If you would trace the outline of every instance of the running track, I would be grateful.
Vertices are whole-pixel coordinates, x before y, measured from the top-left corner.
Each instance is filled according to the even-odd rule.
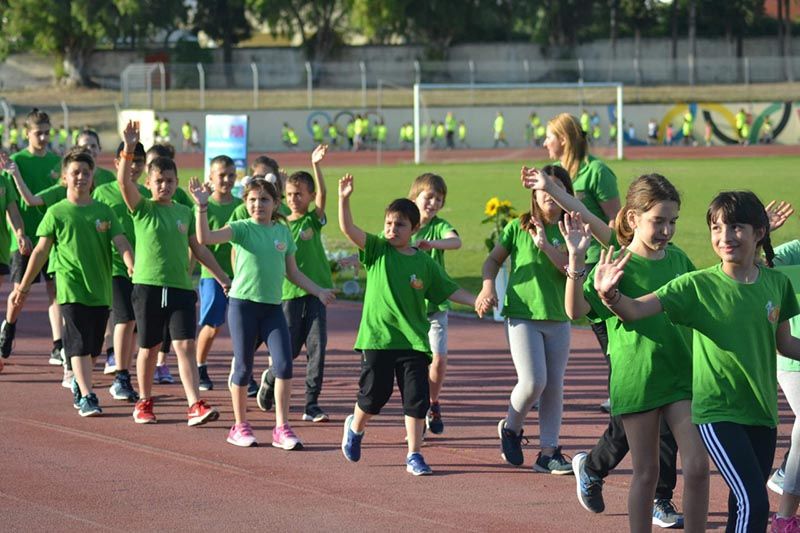
[[[295,380],[291,423],[306,444],[305,451],[287,452],[269,446],[273,415],[260,412],[252,402],[250,412],[261,447],[241,450],[224,442],[233,416],[224,382],[232,351],[227,335],[219,339],[209,360],[216,389],[206,396],[221,412],[220,420],[198,428],[186,427],[181,385],[156,385],[158,425],[140,426],[132,423],[131,405],[111,400],[107,392],[111,379],[96,371],[94,379],[105,412],[103,417],[82,420],[71,407],[71,394],[60,386],[61,370],[46,363],[50,345],[43,287],[35,287],[19,324],[15,351],[0,378],[0,529],[7,531],[84,531],[88,530],[175,531],[262,529],[270,530],[459,531],[515,530],[538,531],[621,531],[627,529],[626,497],[630,476],[630,462],[627,458],[605,484],[606,513],[597,516],[584,511],[576,501],[574,477],[536,474],[531,471],[537,435],[536,412],[531,413],[526,432],[534,438],[527,449],[525,469],[507,466],[500,459],[496,423],[502,417],[515,376],[500,323],[451,317],[451,356],[443,403],[447,426],[443,436],[429,438],[423,450],[436,475],[417,479],[405,472],[402,420],[397,394],[367,431],[361,463],[351,465],[340,455],[341,421],[351,412],[357,389],[358,358],[351,349],[360,315],[360,305],[336,302],[329,311],[329,353],[322,403],[333,419],[329,424],[316,425],[301,421],[302,379]],[[570,456],[593,445],[608,419],[596,407],[605,397],[605,366],[589,330],[573,330],[571,359],[567,369],[562,444]],[[712,473],[709,527],[720,528],[724,522],[727,491],[718,473]],[[782,398],[778,461],[788,445],[790,413]],[[680,479],[675,500],[682,509]],[[266,357],[261,353],[256,366],[263,370]],[[304,364],[299,362],[295,376],[303,376]],[[772,509],[777,508],[777,496],[771,493]]]

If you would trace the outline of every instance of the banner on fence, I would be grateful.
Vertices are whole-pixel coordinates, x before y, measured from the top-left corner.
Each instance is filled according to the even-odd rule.
[[[247,168],[248,124],[248,115],[224,115],[206,114],[205,119],[205,153],[204,178],[208,177],[210,170],[210,160],[219,155],[227,155],[233,159],[237,170],[237,175],[240,177],[246,174]]]

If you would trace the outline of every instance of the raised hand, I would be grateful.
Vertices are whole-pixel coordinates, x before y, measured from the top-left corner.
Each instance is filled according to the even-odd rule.
[[[601,299],[606,300],[613,298],[616,293],[618,285],[624,273],[624,268],[632,255],[622,247],[618,256],[614,259],[614,248],[612,244],[607,250],[601,250],[600,259],[595,268],[594,285],[597,292]]]
[[[565,241],[568,251],[571,256],[577,256],[583,258],[592,241],[592,236],[589,224],[584,224],[580,213],[574,212],[569,213],[565,213],[563,221],[558,222],[559,229]]]
[[[203,183],[196,177],[191,177],[189,183],[189,191],[197,205],[203,206],[208,204],[208,200],[211,193],[207,184]]]
[[[775,231],[784,225],[784,224],[794,212],[793,206],[789,202],[782,201],[776,205],[776,201],[772,200],[765,208],[770,224],[770,231]]]
[[[547,243],[547,239],[544,227],[540,220],[536,217],[531,217],[531,221],[536,229],[530,229],[529,232],[537,248],[542,249]]]
[[[313,151],[311,156],[312,164],[316,165],[320,163],[324,158],[326,154],[328,149],[328,145],[320,144]]]
[[[24,256],[28,256],[32,253],[33,249],[32,243],[28,237],[23,235],[17,237],[18,246],[20,254]]]
[[[349,198],[352,194],[354,190],[354,179],[352,175],[348,173],[339,180],[339,194],[340,198]]]
[[[10,173],[14,175],[19,177],[19,170],[15,162],[10,158],[8,154],[4,152],[0,152],[0,170],[5,170]]]
[[[536,168],[530,168],[523,166],[521,170],[521,180],[523,187],[527,189],[547,191],[551,181],[547,174]]]
[[[140,126],[138,121],[136,122],[129,120],[127,124],[122,133],[123,140],[125,145],[130,147],[134,147],[139,142],[140,136]]]

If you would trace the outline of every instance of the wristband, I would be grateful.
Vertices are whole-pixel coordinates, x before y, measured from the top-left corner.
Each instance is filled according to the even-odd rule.
[[[122,151],[120,155],[123,160],[130,161],[132,162],[134,158],[134,152],[132,152]]]
[[[607,299],[602,297],[601,298],[606,306],[610,307],[617,304],[620,301],[622,296],[621,292],[617,289],[615,289],[615,292],[612,297]]]
[[[586,275],[586,268],[576,271],[571,270],[569,265],[565,265],[564,269],[567,277],[574,280],[578,280],[583,279]]]

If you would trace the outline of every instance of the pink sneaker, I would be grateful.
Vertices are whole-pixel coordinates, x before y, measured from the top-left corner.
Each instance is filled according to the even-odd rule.
[[[257,444],[256,438],[254,437],[251,426],[248,422],[241,422],[243,423],[233,425],[227,438],[227,442],[236,446],[245,447],[249,447]]]
[[[276,426],[273,430],[273,440],[272,444],[274,447],[281,448],[285,450],[299,450],[303,447],[302,443],[290,427],[288,423],[286,423],[281,426]]]
[[[770,530],[773,533],[800,533],[800,517],[796,516],[788,517],[781,517],[776,514],[773,517]]]

